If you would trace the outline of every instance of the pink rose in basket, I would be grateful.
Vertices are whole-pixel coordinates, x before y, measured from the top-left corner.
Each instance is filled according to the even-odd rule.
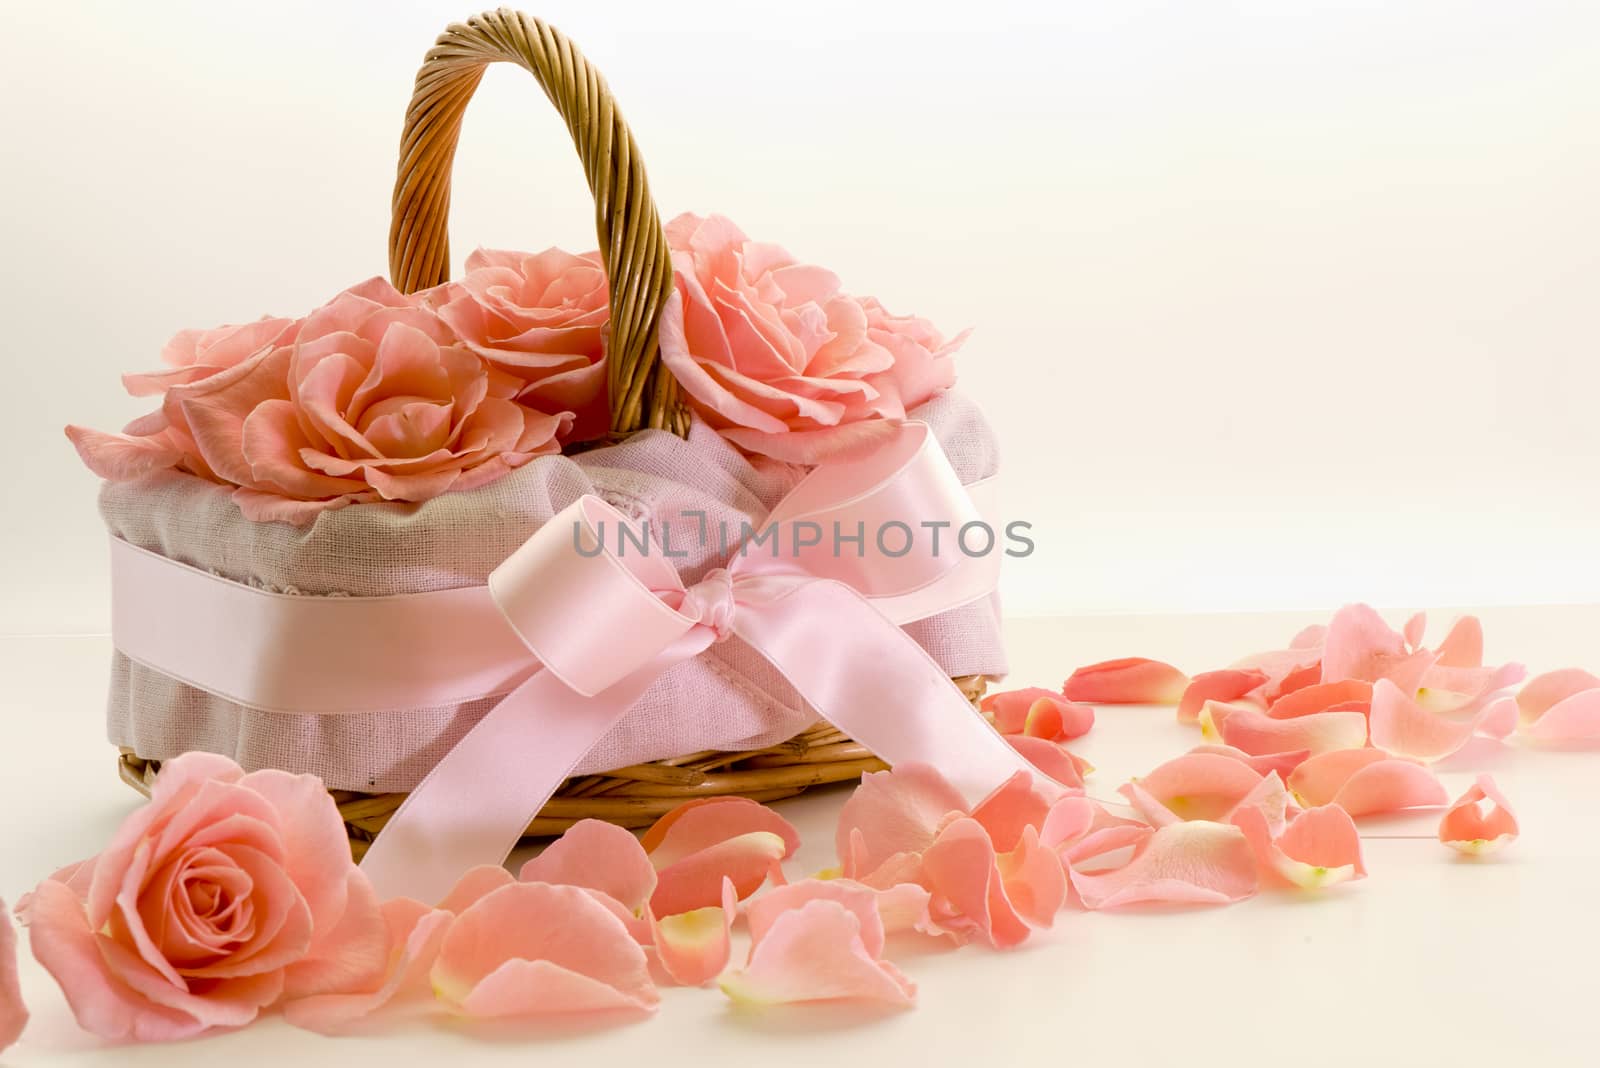
[[[235,499],[249,519],[309,523],[324,509],[377,500],[421,502],[452,489],[470,489],[493,480],[538,455],[560,451],[559,436],[573,416],[539,412],[512,399],[520,387],[463,346],[434,312],[375,278],[342,293],[306,318],[291,337],[203,380],[167,389],[162,408],[117,436],[70,426],[67,432],[90,468],[107,479],[132,479],[154,469],[174,466],[236,487]]]
[[[666,227],[675,269],[675,290],[661,315],[661,355],[702,417],[742,450],[790,462],[813,464],[829,456],[877,441],[895,420],[954,381],[952,354],[965,336],[947,342],[924,319],[890,316],[874,299],[860,300],[841,292],[838,277],[819,267],[802,264],[778,246],[751,241],[728,219],[685,214]]]
[[[465,276],[438,289],[427,299],[466,346],[524,384],[516,398],[538,411],[574,413],[575,421],[567,438],[582,441],[602,436],[608,428],[604,335],[609,313],[607,281],[599,252],[578,256],[553,248],[537,254],[479,249],[467,258]]]
[[[387,964],[388,935],[374,894],[352,861],[341,818],[318,778],[269,770],[247,774],[224,757],[192,752],[168,763],[155,782],[150,802],[126,820],[104,852],[43,882],[19,910],[29,925],[33,954],[59,983],[81,1027],[104,1037],[123,1040],[169,1040],[250,1022],[262,1009],[278,1002],[338,988]]]

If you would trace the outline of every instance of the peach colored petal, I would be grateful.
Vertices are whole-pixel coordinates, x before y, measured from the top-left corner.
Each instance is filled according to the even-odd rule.
[[[1474,668],[1482,666],[1484,639],[1481,622],[1475,616],[1464,616],[1456,621],[1447,635],[1441,642],[1437,650],[1439,664],[1446,667]]]
[[[591,888],[609,895],[633,913],[640,914],[657,886],[657,873],[637,838],[627,830],[599,820],[585,819],[575,824],[522,867],[519,877],[523,882],[542,882]]]
[[[1329,624],[1323,645],[1321,681],[1326,682],[1356,679],[1372,682],[1385,676],[1394,666],[1409,655],[1405,637],[1388,626],[1372,608],[1364,604],[1351,604],[1340,609]]]
[[[1059,785],[1072,790],[1081,790],[1084,785],[1084,776],[1094,769],[1086,761],[1067,750],[1064,745],[1047,739],[1021,735],[1005,735],[1006,742],[1027,760],[1034,768]]]
[[[1103,807],[1085,797],[1077,796],[1064,798],[1054,803],[1039,828],[1040,841],[1047,847],[1056,850],[1076,842],[1096,829],[1105,811]]]
[[[997,730],[1004,734],[1024,734],[1056,741],[1066,741],[1087,733],[1094,723],[1094,711],[1092,707],[1071,702],[1058,693],[1040,688],[1029,688],[992,694],[984,698],[981,709],[991,716]]]
[[[662,967],[675,982],[688,986],[703,986],[716,979],[728,965],[731,951],[730,931],[738,910],[738,899],[732,880],[723,879],[721,904],[660,918],[650,911],[649,920],[653,944]]]
[[[80,1027],[100,1037],[116,1040],[170,1041],[195,1035],[206,1029],[206,1023],[185,1012],[153,1002],[113,975],[101,948],[105,940],[90,928],[82,903],[64,884],[46,880],[31,894],[28,907],[30,945],[34,956],[59,985]]]
[[[1256,858],[1246,837],[1237,827],[1208,821],[1186,821],[1155,829],[1116,828],[1089,836],[1070,853],[1069,878],[1085,909],[1107,909],[1145,903],[1222,904],[1244,899],[1256,893],[1258,883]],[[1134,851],[1124,864],[1107,870],[1092,870],[1088,862],[1131,846]]]
[[[1263,777],[1245,763],[1224,755],[1190,753],[1167,761],[1135,781],[1162,806],[1181,819],[1225,820],[1228,813],[1257,786]]]
[[[1408,619],[1403,628],[1403,635],[1406,643],[1410,648],[1415,649],[1421,646],[1426,631],[1426,613],[1419,612]]]
[[[897,854],[919,854],[926,850],[933,842],[948,813],[966,813],[965,799],[937,770],[925,764],[903,763],[888,771],[867,774],[840,810],[835,846],[847,877],[860,879],[871,875]]]
[[[150,437],[108,433],[74,425],[65,428],[66,434],[85,465],[96,475],[109,481],[129,481],[140,478],[152,472],[174,467],[184,459],[183,453],[164,435]]]
[[[1190,680],[1182,672],[1168,664],[1144,658],[1123,658],[1090,665],[1076,669],[1063,686],[1063,693],[1069,700],[1093,703],[1110,703],[1179,705]]]
[[[1473,786],[1451,804],[1441,819],[1438,835],[1441,842],[1467,855],[1483,855],[1497,850],[1515,840],[1520,832],[1518,822],[1508,802],[1498,789],[1491,775],[1484,774],[1478,776]],[[1490,805],[1486,813],[1482,806],[1486,801]]]
[[[1600,678],[1579,668],[1569,668],[1548,672],[1531,678],[1522,687],[1516,697],[1521,717],[1524,721],[1531,722],[1536,720],[1557,703],[1573,695],[1587,690],[1600,689]]]
[[[435,992],[453,1011],[475,1017],[549,1015],[605,1010],[653,1011],[660,997],[650,979],[646,956],[619,918],[583,888],[537,883],[514,883],[491,893],[463,911],[450,926],[430,973]]]
[[[777,835],[785,841],[785,859],[799,847],[798,831],[772,809],[746,798],[729,796],[690,800],[666,813],[640,838],[640,844],[658,869],[725,840],[755,831],[762,831]]]
[[[1286,719],[1328,710],[1338,706],[1365,706],[1370,704],[1373,685],[1363,680],[1341,680],[1336,682],[1312,684],[1284,695],[1268,707],[1267,714],[1274,718]]]
[[[1252,755],[1234,747],[1225,745],[1203,744],[1190,750],[1190,754],[1211,754],[1223,756],[1240,761],[1262,775],[1275,770],[1284,780],[1311,755],[1309,750],[1296,750],[1279,753]]]
[[[1526,727],[1526,733],[1535,740],[1547,742],[1588,743],[1600,741],[1600,687],[1575,693],[1558,701]]]
[[[1255,852],[1262,871],[1271,883],[1314,889],[1365,877],[1359,835],[1351,816],[1341,807],[1330,805],[1309,809],[1296,815],[1281,833],[1275,836],[1259,810],[1246,808],[1236,814],[1233,821],[1245,834]]]
[[[462,874],[453,888],[435,907],[458,915],[486,896],[518,881],[511,873],[498,865],[479,865]]]
[[[930,910],[936,924],[962,941],[976,938],[996,948],[1008,948],[1024,942],[1031,932],[1028,921],[1020,914],[1007,893],[995,848],[981,824],[967,816],[952,820],[922,856],[924,884],[932,894]]]
[[[305,957],[289,965],[285,973],[285,996],[292,999],[369,988],[378,984],[385,974],[390,946],[390,933],[376,893],[363,872],[346,861],[344,865],[347,884],[346,900],[337,922],[319,931]]]
[[[1005,898],[1027,923],[1036,928],[1049,928],[1065,903],[1067,895],[1067,881],[1064,868],[1055,850],[1042,844],[1038,830],[1031,826],[1025,829],[1015,849],[1000,852],[995,860]]]
[[[1215,724],[1218,709],[1214,702],[1202,709],[1201,722],[1203,732],[1214,732],[1223,743],[1252,754],[1280,753],[1303,749],[1313,754],[1364,745],[1367,739],[1367,717],[1358,711],[1331,711],[1312,713],[1289,719],[1276,719],[1256,709],[1236,706],[1229,709],[1220,724]]]
[[[16,930],[12,917],[3,900],[0,900],[0,1054],[14,1044],[21,1035],[29,1019],[29,1014],[23,1002],[18,975],[18,963]]]
[[[1293,795],[1305,808],[1333,804],[1343,808],[1354,817],[1382,814],[1412,808],[1441,806],[1447,803],[1448,795],[1433,773],[1419,763],[1391,756],[1380,749],[1362,748],[1329,752],[1311,757],[1290,776],[1288,785]]]
[[[873,959],[880,958],[884,949],[886,932],[879,906],[880,895],[886,893],[849,880],[836,879],[832,880],[807,879],[770,890],[752,899],[746,907],[746,917],[752,943],[759,944],[783,915],[816,900],[834,901],[855,915],[860,925],[860,937],[867,955]]]
[[[1230,668],[1196,674],[1183,693],[1177,708],[1177,721],[1184,724],[1197,724],[1200,710],[1205,702],[1211,700],[1230,702],[1240,699],[1268,682],[1268,674],[1258,668]]]
[[[769,831],[752,831],[703,848],[659,870],[657,886],[650,899],[650,907],[658,915],[673,915],[711,906],[721,900],[721,890],[724,880],[731,880],[741,900],[756,891],[790,851],[785,839]]]
[[[1045,787],[1038,776],[1028,771],[1019,771],[976,805],[970,814],[985,828],[996,848],[1002,852],[1015,848],[1024,829],[1031,826],[1036,829],[1043,823],[1051,806],[1059,798],[1059,791]]]
[[[382,912],[387,931],[388,954],[385,966],[377,981],[365,989],[328,993],[285,1002],[283,1008],[285,1019],[294,1026],[324,1034],[338,1034],[348,1026],[401,999],[415,999],[430,993],[429,976],[454,915],[441,909],[431,909],[421,903],[402,898],[383,903]]]
[[[753,944],[747,966],[723,977],[720,986],[726,995],[739,1003],[766,1004],[843,1000],[881,1002],[900,1007],[910,1006],[915,1000],[915,986],[890,964],[874,957],[865,946],[865,936],[881,940],[881,930],[874,931],[860,916],[835,900],[817,899],[778,914],[761,939]]]
[[[1460,750],[1476,733],[1481,722],[1491,717],[1500,725],[1510,716],[1508,705],[1498,702],[1485,706],[1474,715],[1466,717],[1452,717],[1425,709],[1386,678],[1374,686],[1370,722],[1372,744],[1395,755],[1426,761],[1439,760]]]

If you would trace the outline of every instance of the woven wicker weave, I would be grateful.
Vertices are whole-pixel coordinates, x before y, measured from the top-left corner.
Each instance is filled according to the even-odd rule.
[[[599,245],[608,276],[610,326],[607,350],[612,437],[651,427],[685,434],[690,421],[676,382],[658,358],[657,321],[673,283],[670,255],[635,142],[604,80],[564,35],[534,17],[503,9],[450,26],[425,56],[405,118],[389,239],[391,280],[403,292],[414,292],[449,280],[448,218],[452,166],[465,109],[489,62],[511,62],[531,72],[561,115],[580,156],[595,203]],[[732,794],[765,801],[796,795],[813,786],[850,780],[886,766],[866,748],[823,722],[778,746],[746,752],[709,751],[567,780],[527,828],[528,836],[556,836],[581,819],[595,818],[632,828],[648,826],[673,807],[691,799]],[[407,795],[333,791],[358,859]],[[161,764],[123,748],[118,764],[123,780],[147,795]],[[982,696],[986,679],[972,675],[954,681],[974,704]]]

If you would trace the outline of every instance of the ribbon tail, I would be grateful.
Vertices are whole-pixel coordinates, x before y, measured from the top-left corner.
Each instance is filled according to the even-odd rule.
[[[548,671],[539,671],[495,705],[415,788],[381,831],[360,864],[382,899],[405,896],[433,905],[444,898],[464,872],[477,865],[503,863],[531,821],[577,765],[642,696],[665,666],[697,653],[710,639],[699,632],[680,640],[639,669],[594,697],[574,692]]]
[[[773,663],[819,714],[891,764],[924,763],[935,767],[974,805],[1020,771],[1028,771],[1048,782],[977,713],[939,665],[917,643],[855,591],[835,581],[813,581],[795,585],[767,603],[743,605],[733,627],[738,635]]]

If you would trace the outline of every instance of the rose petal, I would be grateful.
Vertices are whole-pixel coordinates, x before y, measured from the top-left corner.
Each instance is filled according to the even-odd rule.
[[[286,969],[285,996],[290,999],[374,989],[381,983],[387,969],[392,937],[376,893],[363,872],[346,861],[347,898],[342,916],[335,925],[318,934],[306,956]]]
[[[1178,705],[1191,680],[1181,672],[1168,664],[1144,658],[1123,658],[1090,665],[1076,669],[1063,685],[1063,693],[1069,700],[1096,703],[1159,704]]]
[[[1527,722],[1535,721],[1558,702],[1583,691],[1600,688],[1600,678],[1582,669],[1568,668],[1545,673],[1528,680],[1518,693],[1516,699],[1522,719]]]
[[[1340,609],[1329,624],[1323,645],[1321,681],[1328,682],[1356,679],[1372,682],[1384,677],[1399,662],[1410,654],[1404,636],[1390,628],[1372,608],[1364,604],[1351,604]]]
[[[29,1019],[29,1014],[23,1002],[18,975],[18,963],[16,929],[10,913],[3,900],[0,900],[0,1054],[15,1043],[22,1033]]]
[[[838,1000],[881,1002],[900,1007],[910,1006],[915,1000],[915,986],[888,962],[877,959],[866,949],[862,918],[837,901],[818,899],[779,914],[761,939],[753,945],[747,966],[722,978],[721,989],[736,1002],[767,1004]]]
[[[1027,827],[1038,828],[1044,821],[1055,797],[1038,789],[1035,775],[1027,771],[1019,771],[974,807],[971,814],[984,828],[997,850],[1007,851],[1016,847]]]
[[[401,999],[431,995],[429,976],[454,916],[443,909],[430,909],[418,902],[402,898],[383,903],[382,908],[389,948],[387,961],[378,981],[368,989],[325,994],[288,1001],[283,1008],[285,1018],[292,1025],[323,1034],[337,1034],[348,1026]]]
[[[807,879],[770,890],[752,899],[746,907],[746,917],[752,943],[759,944],[783,915],[816,900],[833,901],[855,914],[860,924],[860,937],[867,955],[873,959],[880,958],[884,949],[886,932],[879,906],[880,891],[849,880],[829,880]]]
[[[523,882],[539,882],[587,887],[606,893],[632,912],[640,914],[657,886],[657,873],[640,842],[627,830],[599,820],[587,819],[578,822],[522,867],[519,877]]]
[[[659,918],[652,911],[648,914],[653,944],[662,967],[675,982],[688,986],[706,985],[722,973],[729,963],[731,948],[730,931],[739,907],[737,893],[731,880],[723,879],[721,904]]]
[[[1437,649],[1439,664],[1446,667],[1458,667],[1473,668],[1482,666],[1484,638],[1480,621],[1475,616],[1464,616],[1456,621]]]
[[[1038,771],[1055,783],[1070,790],[1081,790],[1084,785],[1084,776],[1093,770],[1089,763],[1072,753],[1059,743],[1047,739],[1020,735],[1005,735],[1004,740]]]
[[[670,865],[694,853],[732,838],[758,830],[777,835],[785,841],[785,859],[799,847],[799,836],[795,829],[771,808],[743,797],[716,797],[689,801],[668,812],[642,836],[640,843],[657,869]]]
[[[1342,680],[1334,682],[1313,684],[1284,695],[1268,707],[1267,714],[1273,718],[1286,719],[1328,710],[1338,706],[1365,706],[1370,704],[1373,687],[1371,683],[1360,680]]]
[[[1225,821],[1228,813],[1257,786],[1263,776],[1243,762],[1224,755],[1200,753],[1190,753],[1166,762],[1135,782],[1161,805],[1179,818]]]
[[[1460,750],[1474,735],[1483,721],[1491,718],[1501,724],[1510,714],[1511,698],[1485,706],[1470,718],[1454,718],[1425,709],[1388,680],[1381,680],[1374,686],[1370,722],[1372,745],[1399,756],[1428,761],[1439,760]]]
[[[1220,708],[1214,702],[1206,704],[1201,713],[1202,731],[1214,731],[1223,743],[1252,754],[1280,753],[1304,748],[1314,754],[1345,748],[1358,747],[1366,743],[1368,730],[1367,717],[1358,711],[1332,711],[1312,713],[1290,719],[1276,719],[1253,708],[1234,706],[1226,707],[1226,714],[1219,725],[1215,723]]]
[[[653,1010],[660,998],[649,976],[646,956],[619,918],[583,888],[536,883],[513,883],[487,895],[460,914],[449,928],[430,974],[435,991],[450,1008],[467,1016],[550,1015],[601,1010]]]
[[[1296,750],[1279,753],[1253,755],[1231,746],[1207,744],[1195,747],[1188,752],[1192,754],[1214,754],[1240,761],[1262,775],[1275,771],[1284,779],[1311,755],[1309,750]]]
[[[995,948],[1008,948],[1024,942],[1031,932],[1029,923],[1009,895],[997,852],[980,823],[964,816],[950,822],[921,858],[925,885],[932,894],[930,910],[936,924],[962,941],[976,938]],[[1024,832],[1023,842],[1031,852],[1038,842],[1031,828]],[[1022,878],[1034,878],[1037,873],[1031,868]],[[1050,862],[1059,865],[1052,854]],[[1032,856],[1024,859],[1038,863]]]
[[[720,903],[723,881],[731,880],[741,901],[757,890],[791,850],[783,837],[767,831],[753,831],[709,846],[659,870],[657,886],[650,899],[650,908],[658,915],[674,915]]]
[[[951,812],[966,813],[965,798],[936,770],[929,765],[907,762],[887,771],[867,774],[840,810],[835,846],[847,877],[861,879],[872,875],[890,858],[903,853],[920,854],[932,844],[946,816]]]
[[[1260,810],[1246,807],[1236,814],[1233,821],[1248,838],[1264,873],[1274,882],[1310,890],[1365,877],[1359,834],[1350,815],[1341,807],[1329,805],[1309,809],[1296,815],[1281,833],[1274,836]]]
[[[85,465],[97,476],[110,481],[128,481],[140,478],[154,471],[170,468],[182,461],[183,453],[165,436],[150,437],[108,433],[79,426],[67,426],[65,432]]]
[[[1258,883],[1256,859],[1247,839],[1237,827],[1206,821],[1187,821],[1151,830],[1117,828],[1092,834],[1070,853],[1069,875],[1074,889],[1086,909],[1108,909],[1143,903],[1221,904],[1241,900],[1255,894]],[[1133,853],[1124,864],[1109,870],[1090,871],[1086,862],[1132,845]]]
[[[1525,729],[1528,735],[1537,740],[1547,742],[1591,742],[1600,740],[1600,687],[1575,693],[1556,702]]]
[[[1004,734],[1024,734],[1056,741],[1066,741],[1087,733],[1094,723],[1094,711],[1092,707],[1071,702],[1058,693],[1036,687],[992,694],[984,698],[981,709],[992,717],[997,730]]]
[[[1268,682],[1268,674],[1258,668],[1230,668],[1196,674],[1182,694],[1176,713],[1178,722],[1185,724],[1197,724],[1200,710],[1206,701],[1232,702],[1241,698]]]
[[[1451,804],[1441,819],[1438,835],[1441,842],[1465,854],[1480,855],[1495,851],[1517,838],[1520,832],[1515,814],[1489,774],[1479,775],[1474,784]],[[1486,813],[1481,806],[1487,801],[1490,807]]]
[[[1444,788],[1427,768],[1413,761],[1393,757],[1380,749],[1360,748],[1329,752],[1311,757],[1290,776],[1288,785],[1294,795],[1305,808],[1335,803],[1354,817],[1393,812],[1409,808],[1442,806],[1449,800]]]

